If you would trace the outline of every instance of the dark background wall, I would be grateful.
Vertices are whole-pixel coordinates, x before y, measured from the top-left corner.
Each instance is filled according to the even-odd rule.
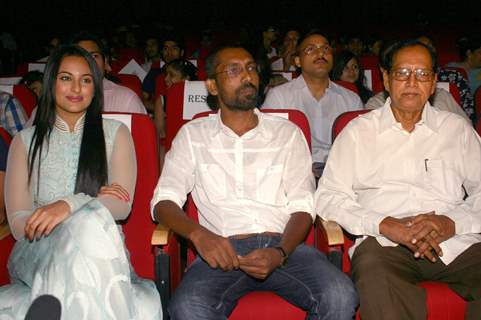
[[[13,34],[22,53],[21,60],[36,58],[42,54],[42,47],[53,34],[64,36],[82,29],[90,29],[100,33],[110,34],[119,26],[137,24],[148,30],[156,29],[150,26],[172,25],[177,29],[182,29],[188,33],[195,33],[205,28],[220,30],[233,29],[234,32],[242,26],[256,34],[262,26],[273,24],[280,28],[287,27],[296,27],[305,30],[314,27],[320,28],[332,37],[352,33],[362,36],[377,36],[390,37],[400,34],[427,32],[439,41],[446,39],[450,41],[464,34],[481,33],[481,0],[473,1],[449,0],[428,1],[418,0],[382,0],[360,1],[337,0],[297,1],[282,0],[272,1],[255,0],[223,1],[210,0],[196,1],[172,0],[84,0],[80,1],[52,0],[2,0],[0,7],[0,31],[7,31]]]

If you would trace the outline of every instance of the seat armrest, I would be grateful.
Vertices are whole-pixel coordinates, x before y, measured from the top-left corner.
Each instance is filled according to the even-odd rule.
[[[162,225],[163,224],[158,224],[152,235],[151,244],[155,246],[163,246],[167,245],[170,237],[172,233],[172,230],[166,226]]]
[[[4,239],[5,238],[9,235],[11,234],[10,229],[8,224],[9,223],[5,221],[4,223],[0,224],[0,240]]]
[[[318,219],[318,227],[321,227],[325,232],[325,234],[327,241],[328,246],[342,245],[344,242],[344,236],[343,231],[339,224],[333,221],[327,221],[320,219]]]

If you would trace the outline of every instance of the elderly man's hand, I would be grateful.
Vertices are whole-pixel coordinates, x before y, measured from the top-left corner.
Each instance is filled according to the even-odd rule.
[[[413,239],[419,232],[421,228],[412,228],[414,221],[415,217],[406,217],[401,219],[392,217],[386,217],[380,224],[379,229],[381,234],[389,239],[394,242],[405,246],[411,250],[415,254],[420,250],[419,246],[423,246],[423,251],[417,257],[425,257],[431,261],[437,261],[434,255],[431,251],[432,247],[429,243],[424,241],[424,239],[413,243]],[[428,246],[424,248],[426,242]]]
[[[412,220],[412,224],[411,228],[413,232],[413,236],[410,242],[418,247],[415,253],[415,257],[422,257],[433,249],[435,250],[438,256],[442,256],[443,254],[439,244],[455,235],[455,222],[446,216],[433,214],[435,212],[429,212],[431,213],[418,215]],[[429,259],[434,262],[436,259]]]

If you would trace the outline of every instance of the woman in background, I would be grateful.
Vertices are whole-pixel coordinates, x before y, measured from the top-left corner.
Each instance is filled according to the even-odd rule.
[[[364,73],[360,65],[359,60],[352,52],[345,50],[336,55],[334,61],[334,65],[331,74],[332,74],[331,79],[332,81],[340,80],[352,83],[357,87],[361,99],[364,105],[371,96],[372,96],[372,92],[365,86],[365,80]]]

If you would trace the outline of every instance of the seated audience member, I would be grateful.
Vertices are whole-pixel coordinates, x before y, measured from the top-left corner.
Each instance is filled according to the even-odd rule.
[[[144,50],[145,56],[144,64],[142,64],[142,68],[147,72],[148,72],[152,69],[160,69],[161,55],[160,49],[159,46],[159,40],[154,36],[149,36],[145,41],[145,46]]]
[[[352,319],[357,303],[357,296],[350,279],[327,260],[324,254],[302,243],[312,226],[312,196],[314,181],[310,168],[311,160],[309,149],[301,130],[286,119],[261,113],[256,107],[258,97],[259,81],[255,59],[242,47],[224,47],[214,51],[207,60],[206,67],[208,77],[209,105],[218,111],[216,115],[190,121],[181,128],[166,156],[165,164],[151,203],[156,219],[192,242],[199,255],[187,270],[169,305],[170,319],[226,319],[234,309],[239,298],[251,291],[271,291],[306,311],[308,319]],[[181,209],[190,191],[199,212],[199,224],[188,218]]]
[[[345,48],[345,49],[353,53],[358,57],[359,57],[363,54],[364,50],[364,45],[363,41],[360,37],[356,36],[350,36],[346,39]]]
[[[47,55],[40,59],[36,61],[40,62],[47,62],[47,61],[49,57],[53,52],[59,48],[62,42],[59,36],[55,34],[53,34],[48,38],[48,42],[47,44],[43,46],[43,49],[46,54]]]
[[[103,81],[104,107],[103,111],[108,112],[122,112],[147,114],[147,112],[142,102],[135,92],[128,88],[117,84],[105,78],[105,74],[108,63],[107,54],[102,42],[95,35],[81,32],[75,35],[70,40],[70,44],[76,44],[88,51],[93,57],[99,66],[101,71],[104,76]]]
[[[389,96],[383,107],[360,116],[347,125],[334,142],[327,164],[315,195],[316,213],[324,219],[336,221],[351,234],[359,236],[350,252],[353,278],[360,296],[361,319],[427,319],[425,289],[416,285],[423,281],[445,282],[468,302],[466,319],[481,319],[481,140],[469,123],[456,114],[433,108],[428,101],[436,86],[436,58],[432,48],[416,40],[397,42],[386,54],[387,64],[384,72],[384,84]]]
[[[355,84],[356,88],[358,89],[359,95],[363,103],[366,103],[368,99],[372,96],[372,91],[367,88],[365,84],[365,80],[364,71],[360,65],[359,59],[351,52],[346,50],[341,52],[334,57],[334,65],[331,74],[332,74],[331,79],[332,81],[340,80]]]
[[[189,61],[185,59],[176,59],[171,61],[164,66],[165,72],[165,80],[166,88],[168,89],[175,83],[188,80],[197,80],[197,67]],[[154,118],[159,137],[165,137],[165,113],[163,103],[158,106],[160,107],[155,109],[154,114]]]
[[[27,116],[25,111],[19,100],[9,93],[0,91],[0,127],[2,127],[13,137],[15,134],[23,129],[27,120]]]
[[[163,102],[162,100],[166,93],[165,74],[165,68],[163,67],[160,69],[151,69],[145,78],[142,84],[143,95],[145,101],[150,101],[148,104],[150,110],[154,111],[159,108],[163,108]],[[181,59],[184,55],[184,44],[181,38],[173,34],[163,39],[162,45],[162,59],[165,64],[177,59]]]
[[[468,80],[471,91],[473,95],[475,94],[477,89],[481,86],[481,36],[473,37],[461,39],[458,44],[461,58],[462,58],[462,62],[453,62],[446,65],[449,67],[456,67],[463,68],[468,75]]]
[[[258,49],[261,50],[266,55],[268,59],[271,59],[278,56],[278,52],[275,46],[275,43],[278,38],[279,34],[278,30],[273,26],[271,25],[265,28],[262,32],[262,46]]]
[[[0,224],[2,224],[5,220],[6,215],[5,214],[4,190],[4,180],[6,168],[7,159],[8,151],[8,147],[5,141],[1,138],[0,139]]]
[[[128,128],[118,121],[102,118],[102,87],[103,75],[92,54],[76,45],[60,48],[51,55],[46,66],[43,86],[44,90],[40,100],[34,126],[24,130],[15,136],[10,147],[5,182],[6,211],[12,235],[17,240],[9,259],[9,273],[13,283],[0,287],[0,319],[23,319],[34,298],[45,293],[56,297],[61,304],[63,319],[163,319],[159,295],[153,282],[139,278],[131,267],[127,250],[124,244],[121,228],[116,224],[116,220],[125,220],[130,213],[136,181],[136,161],[134,145]]]
[[[43,77],[43,73],[35,70],[36,71],[30,71],[24,75],[21,79],[19,83],[23,84],[29,88],[35,95],[38,100],[39,97],[41,92],[42,86]]]
[[[358,95],[336,84],[328,78],[333,65],[333,53],[328,41],[320,32],[315,31],[308,34],[299,44],[297,49],[296,64],[302,71],[300,76],[289,82],[269,90],[263,106],[265,108],[280,108],[284,109],[291,108],[298,109],[304,112],[308,118],[312,137],[313,169],[316,176],[320,178],[331,144],[331,131],[332,125],[337,116],[347,111],[362,109],[363,105]]]
[[[296,69],[295,58],[296,54],[296,50],[300,36],[300,33],[296,30],[291,29],[287,31],[284,37],[282,45],[279,49],[279,55],[282,59],[283,71],[295,71]]]
[[[448,82],[452,83],[456,85],[459,91],[461,103],[461,107],[464,111],[467,116],[475,123],[475,109],[473,95],[469,86],[468,82],[461,73],[455,70],[438,67],[437,74],[437,81]],[[427,45],[432,47],[436,53],[436,48],[431,38],[425,35],[416,38],[420,41]],[[436,98],[436,92],[435,95]]]

